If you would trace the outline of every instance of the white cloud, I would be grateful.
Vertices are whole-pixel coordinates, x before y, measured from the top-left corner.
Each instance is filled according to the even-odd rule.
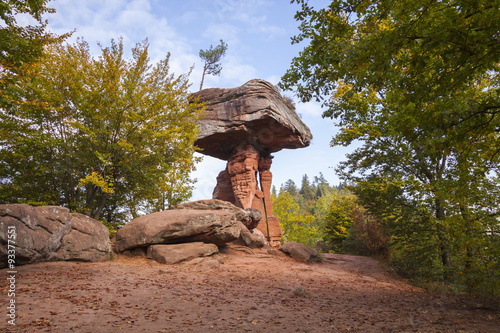
[[[72,42],[78,37],[83,37],[90,45],[92,52],[98,53],[97,41],[105,46],[109,45],[111,39],[123,38],[125,54],[130,56],[130,49],[148,37],[151,62],[156,62],[165,58],[169,51],[171,55],[170,62],[171,71],[177,75],[187,73],[192,66],[199,60],[188,39],[177,32],[169,23],[165,17],[158,17],[154,13],[149,0],[116,0],[98,1],[94,0],[84,1],[74,1],[62,0],[54,3],[57,14],[49,16],[49,30],[60,34],[76,29],[73,37],[67,41]]]
[[[281,27],[270,25],[261,25],[257,28],[258,32],[265,35],[265,40],[271,40],[275,38],[280,37],[287,36],[287,33],[285,29]]]
[[[213,24],[207,27],[207,29],[203,32],[202,36],[208,39],[211,39],[215,42],[212,44],[214,47],[218,45],[221,38],[226,44],[233,45],[239,43],[238,37],[239,29],[235,26],[231,24],[223,23],[225,24],[217,23],[218,24]],[[209,47],[207,44],[207,48]]]
[[[215,0],[213,2],[214,10],[213,14],[219,18],[230,17],[238,21],[247,23],[250,22],[254,22],[259,20],[258,13],[262,12],[261,7],[267,5],[266,1],[260,0],[248,0],[244,1],[238,0]]]
[[[319,103],[315,102],[308,102],[306,103],[296,103],[297,112],[309,116],[317,118],[321,117],[324,111]]]
[[[224,21],[231,21],[236,22],[238,26],[244,27],[247,32],[253,34],[264,34],[267,41],[275,37],[285,35],[286,33],[285,29],[268,23],[268,17],[261,13],[266,13],[270,3],[262,0],[249,0],[245,1],[235,0],[217,0],[213,2],[214,8],[213,15],[217,20],[217,22]]]
[[[196,11],[192,10],[193,11],[188,11],[177,17],[178,22],[180,22],[186,24],[196,23],[198,21],[200,13]]]

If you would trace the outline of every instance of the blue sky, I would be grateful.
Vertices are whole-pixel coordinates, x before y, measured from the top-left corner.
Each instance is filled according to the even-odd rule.
[[[49,30],[61,34],[76,29],[70,42],[82,36],[97,54],[99,49],[97,43],[109,45],[111,39],[124,38],[125,49],[129,50],[137,43],[148,37],[151,61],[161,60],[169,51],[171,70],[177,75],[185,73],[194,65],[194,69],[190,77],[193,92],[199,89],[203,65],[198,55],[200,49],[206,49],[223,39],[228,45],[228,51],[221,63],[223,68],[220,76],[209,76],[205,78],[204,88],[216,87],[227,88],[237,87],[254,78],[264,79],[276,85],[290,66],[292,60],[302,49],[302,45],[291,45],[291,37],[298,33],[298,24],[293,17],[299,8],[296,4],[290,4],[288,0],[104,0],[53,0],[48,4],[57,12],[46,16]],[[272,168],[274,185],[278,188],[290,178],[299,185],[304,174],[312,178],[321,172],[331,184],[339,184],[334,168],[350,149],[342,147],[331,148],[329,143],[336,130],[332,119],[323,119],[321,106],[316,103],[298,103],[295,97],[297,110],[303,121],[311,130],[314,139],[309,147],[295,150],[285,150],[275,153]],[[192,200],[211,198],[217,174],[225,168],[225,161],[205,156],[193,176],[198,179]],[[284,93],[293,98],[293,91]],[[323,0],[317,2],[324,5],[327,1]]]

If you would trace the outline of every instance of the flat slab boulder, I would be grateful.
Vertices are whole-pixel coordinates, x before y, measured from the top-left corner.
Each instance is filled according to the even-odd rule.
[[[294,242],[287,242],[279,248],[279,250],[290,256],[294,259],[301,262],[310,262],[308,263],[317,262],[322,262],[318,252],[314,249],[302,244]]]
[[[206,113],[203,119],[199,121],[200,133],[195,143],[201,153],[224,160],[228,160],[236,146],[252,145],[260,152],[273,153],[285,148],[292,149],[307,147],[310,143],[312,136],[310,130],[300,119],[295,111],[295,107],[286,101],[272,84],[264,80],[254,79],[239,87],[228,89],[215,88],[205,89],[191,95],[200,101],[207,103]]]
[[[215,199],[204,199],[206,200],[201,200],[189,202],[177,205],[170,209],[184,209],[207,210],[220,210],[229,211],[234,213],[238,221],[242,223],[249,229],[253,229],[257,227],[263,218],[262,214],[259,210],[252,208],[244,209],[240,208],[229,202],[223,200]]]
[[[193,242],[202,242],[222,245],[237,239],[242,231],[238,222],[251,218],[245,211],[229,203],[218,200],[203,200],[201,201],[180,205],[172,209],[147,215],[134,219],[119,230],[116,235],[115,249],[120,252],[135,248],[158,244],[171,244]]]
[[[162,264],[173,264],[199,257],[204,257],[212,255],[219,252],[217,245],[198,242],[192,242],[194,243],[172,244],[162,244],[149,246],[147,252],[147,257],[156,261]]]
[[[82,214],[70,213],[67,208],[55,206],[47,206],[35,207],[24,204],[1,204],[0,209],[0,243],[8,245],[8,230],[15,230],[16,260],[16,265],[20,265],[45,261],[64,261],[68,260],[83,261],[102,261],[109,260],[111,252],[111,245],[108,229],[100,222]],[[0,268],[6,267],[8,255],[8,246],[1,246],[0,251]]]

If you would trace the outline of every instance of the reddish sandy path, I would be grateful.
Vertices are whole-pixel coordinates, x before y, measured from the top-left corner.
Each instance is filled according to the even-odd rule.
[[[6,270],[1,270],[2,317],[0,331],[12,332],[291,332],[500,332],[500,313],[474,301],[452,296],[433,295],[394,279],[385,272],[376,260],[356,256],[326,255],[323,264],[302,264],[284,256],[272,256],[260,250],[250,254],[228,249],[224,254],[211,258],[170,266],[160,265],[147,259],[121,257],[107,263],[81,263],[67,262],[45,263],[18,267],[16,286],[16,326],[7,324],[7,297]],[[222,262],[219,268],[212,268]]]

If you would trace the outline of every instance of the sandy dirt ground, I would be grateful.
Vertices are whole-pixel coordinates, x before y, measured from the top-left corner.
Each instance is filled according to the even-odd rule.
[[[112,261],[100,263],[54,262],[17,267],[16,279],[16,326],[8,325],[6,269],[0,270],[2,277],[0,283],[2,311],[0,331],[5,332],[277,332],[500,332],[500,315],[495,308],[475,300],[456,296],[434,295],[409,285],[389,275],[377,261],[365,257],[325,254],[323,264],[306,264],[297,262],[283,255],[273,256],[262,250],[246,253],[233,248],[215,256],[169,266],[156,263],[144,258],[119,256]]]

